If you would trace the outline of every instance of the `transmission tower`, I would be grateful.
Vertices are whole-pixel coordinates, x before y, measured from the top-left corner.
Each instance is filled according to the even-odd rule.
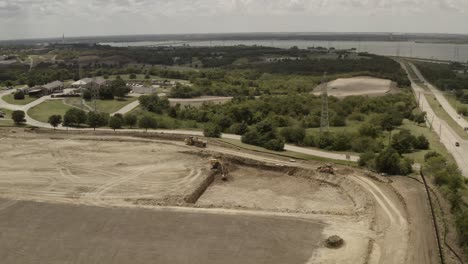
[[[97,99],[99,96],[99,87],[98,89],[97,85],[93,85],[92,91],[92,95],[94,106],[94,112],[97,113]]]
[[[454,61],[459,61],[459,48],[455,43],[454,50]]]
[[[322,79],[321,84],[322,91],[321,94],[321,98],[322,106],[321,111],[320,132],[320,136],[321,136],[323,132],[328,132],[329,130],[329,115],[328,102],[328,98],[327,85],[325,80],[326,76],[327,73],[325,72]]]
[[[80,90],[82,95],[80,99],[80,104],[81,110],[84,110],[84,101],[83,92],[83,88],[80,84]],[[82,76],[82,74],[81,65],[78,61],[78,67],[79,79],[81,82]]]

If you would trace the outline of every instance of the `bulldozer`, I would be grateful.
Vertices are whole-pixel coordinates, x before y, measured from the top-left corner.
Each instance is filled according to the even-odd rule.
[[[335,174],[335,170],[332,165],[333,164],[325,164],[327,165],[319,166],[317,169],[318,172],[322,173],[333,174],[333,175]]]
[[[186,145],[191,146],[196,146],[202,148],[206,148],[207,142],[199,139],[198,137],[191,136],[186,138],[185,138],[184,142],[185,140]]]
[[[210,159],[211,169],[214,170],[219,170],[221,173],[221,178],[223,181],[227,181],[227,173],[226,168],[220,159],[216,158],[212,158],[214,159]]]

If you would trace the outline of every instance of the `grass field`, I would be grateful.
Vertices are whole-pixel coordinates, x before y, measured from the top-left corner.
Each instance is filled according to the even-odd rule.
[[[14,126],[14,122],[11,119],[11,115],[12,111],[7,109],[0,109],[1,111],[5,113],[5,117],[4,118],[0,118],[0,127],[9,127]]]
[[[433,94],[425,94],[425,96],[437,116],[447,122],[448,125],[462,138],[466,140],[468,140],[468,133],[465,132],[452,118],[443,108],[438,102]]]
[[[6,102],[10,104],[19,105],[25,105],[30,103],[38,99],[38,98],[28,96],[27,94],[25,97],[25,99],[21,100],[15,100],[13,94],[9,94],[2,97],[2,99]]]
[[[62,100],[50,100],[42,103],[32,108],[28,111],[28,115],[32,118],[38,121],[44,122],[48,122],[49,115],[50,116],[56,114],[62,115],[63,116],[67,110],[71,109],[72,107],[64,104]]]
[[[457,110],[460,108],[458,107],[468,107],[468,104],[460,102],[460,101],[456,99],[455,95],[451,93],[446,93],[448,92],[444,93],[444,96],[454,109]],[[464,116],[465,119],[468,120],[468,116]]]
[[[126,105],[134,101],[138,100],[138,98],[134,97],[128,97],[123,100],[116,100],[118,99],[110,100],[97,100],[96,102],[98,111],[106,113],[112,113],[117,111]],[[94,109],[94,102],[92,101],[86,101],[86,104],[93,109]]]

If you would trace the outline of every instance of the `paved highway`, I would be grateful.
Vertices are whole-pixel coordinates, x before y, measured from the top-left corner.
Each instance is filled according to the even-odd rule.
[[[440,104],[444,109],[457,123],[460,127],[464,128],[468,128],[468,121],[461,117],[448,101],[445,97],[441,91],[436,88],[430,83],[429,83],[414,64],[410,63],[411,66],[413,70],[417,76],[430,90],[434,95]]]
[[[439,136],[441,143],[443,143],[446,148],[453,156],[458,166],[462,172],[463,176],[468,178],[468,159],[465,157],[468,157],[468,142],[464,140],[443,120],[437,116],[431,107],[425,96],[421,96],[420,103],[420,110],[427,112],[427,121],[429,126],[432,121],[432,128]],[[419,97],[419,94],[423,95],[426,91],[421,87],[412,81],[412,88],[416,97]],[[460,143],[459,147],[454,146],[456,142]],[[407,70],[403,64],[402,67]]]

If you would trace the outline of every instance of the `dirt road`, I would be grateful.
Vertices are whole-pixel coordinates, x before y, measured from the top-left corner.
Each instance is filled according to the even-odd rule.
[[[87,263],[98,260],[103,263],[119,262],[120,258],[128,262],[127,256],[134,256],[139,264],[156,259],[163,263],[169,258],[174,258],[173,263],[187,263],[185,256],[173,256],[176,249],[201,263],[262,263],[428,263],[428,247],[418,245],[428,244],[434,237],[431,227],[427,225],[427,208],[421,206],[424,198],[420,195],[416,204],[407,206],[412,212],[408,212],[398,193],[402,193],[406,203],[413,203],[414,196],[404,196],[418,186],[402,181],[395,190],[386,178],[375,175],[370,179],[361,171],[346,167],[338,167],[335,175],[321,174],[315,171],[317,164],[306,162],[290,162],[285,158],[216,145],[210,146],[199,155],[199,149],[186,146],[181,142],[142,139],[126,137],[65,133],[41,134],[18,132],[13,134],[6,130],[0,142],[3,156],[0,162],[0,170],[8,173],[0,175],[0,220],[0,238],[0,247],[10,249],[6,252],[0,252],[0,256],[12,263],[14,259],[26,260],[21,263],[32,263],[31,253],[38,258],[54,258],[60,263],[76,258],[76,263]],[[228,183],[218,179],[200,198],[193,208],[180,208],[184,214],[170,217],[159,212],[166,208],[150,201],[183,194],[203,175],[196,169],[209,165],[207,154],[212,152],[260,162],[272,168],[250,167],[234,163]],[[322,243],[326,236],[339,234],[347,243],[338,250],[327,249]],[[21,200],[45,201],[53,204],[21,202]],[[151,203],[132,203],[138,198]],[[261,223],[250,219],[267,218]],[[46,238],[51,241],[48,248],[44,243]],[[220,255],[226,256],[227,261],[220,261]],[[277,224],[277,219],[284,219],[284,224]],[[140,211],[134,207],[143,207],[149,209]],[[196,251],[191,245],[200,243]],[[96,204],[104,207],[84,206]],[[247,215],[248,219],[236,220]]]

